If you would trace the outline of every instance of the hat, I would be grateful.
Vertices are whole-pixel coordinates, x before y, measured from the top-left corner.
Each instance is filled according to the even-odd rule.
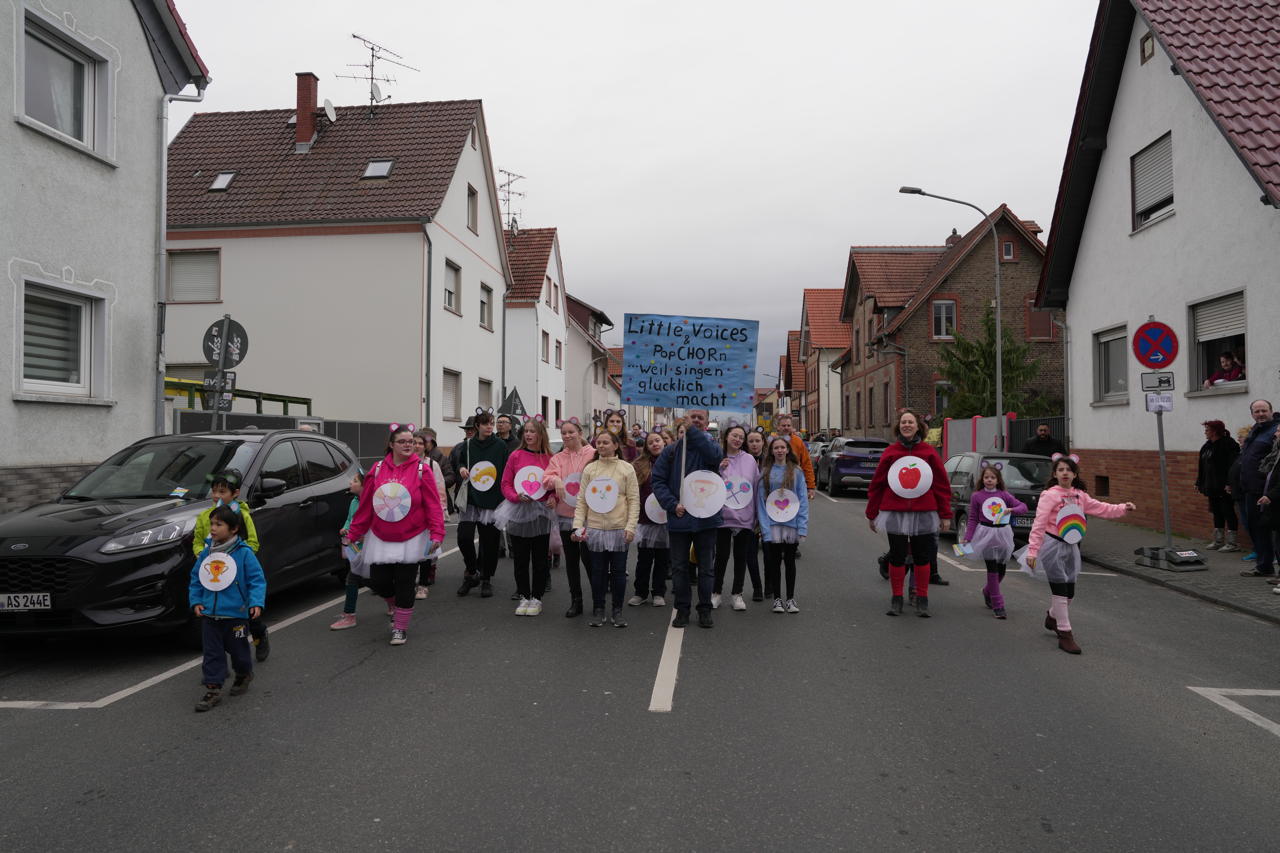
[[[468,429],[476,429],[475,416],[469,416],[463,424],[461,428],[465,430]]]

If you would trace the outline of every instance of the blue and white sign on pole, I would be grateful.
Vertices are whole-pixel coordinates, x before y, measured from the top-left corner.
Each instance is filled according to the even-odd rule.
[[[624,323],[624,353],[622,399],[624,405],[645,405],[725,411],[750,412],[753,406],[759,323],[753,320],[626,313]]]

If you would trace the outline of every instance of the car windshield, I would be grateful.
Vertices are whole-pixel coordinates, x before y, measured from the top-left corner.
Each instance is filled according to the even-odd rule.
[[[1022,489],[1043,487],[1048,480],[1051,472],[1051,460],[1047,458],[996,458],[992,460],[1004,464],[1001,472],[1007,489]]]
[[[862,452],[872,450],[884,450],[888,445],[885,441],[855,439],[847,441],[844,446],[845,450],[851,452]]]
[[[211,486],[210,475],[232,467],[244,473],[258,445],[237,440],[222,440],[193,438],[188,441],[159,441],[137,445],[124,449],[101,464],[67,492],[67,497],[84,500],[105,499],[183,497],[189,500],[207,497]]]

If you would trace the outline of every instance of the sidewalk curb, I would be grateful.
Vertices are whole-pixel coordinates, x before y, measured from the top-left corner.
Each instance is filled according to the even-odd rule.
[[[1097,556],[1082,554],[1082,560],[1086,563],[1113,571],[1119,574],[1143,580],[1148,582],[1203,601],[1228,608],[1252,617],[1280,625],[1280,612],[1261,610],[1202,591],[1174,584],[1171,580],[1145,573],[1133,565],[1127,565],[1117,560],[1109,560],[1106,555]],[[1169,573],[1175,578],[1178,573]]]

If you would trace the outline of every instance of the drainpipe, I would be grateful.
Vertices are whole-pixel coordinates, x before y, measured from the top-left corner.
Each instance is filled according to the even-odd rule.
[[[424,299],[425,311],[425,319],[423,348],[424,356],[422,394],[423,399],[421,423],[429,427],[431,423],[430,407],[431,403],[430,396],[432,364],[431,353],[432,340],[431,335],[432,314],[433,252],[433,244],[428,230],[431,220],[427,219],[423,224],[423,232],[426,243],[426,287]]]
[[[1071,390],[1070,383],[1070,331],[1065,319],[1062,321],[1052,320],[1053,325],[1061,329],[1063,333],[1064,396],[1063,401],[1064,429],[1065,446],[1070,450],[1072,446],[1071,440],[1070,394]]]
[[[166,431],[164,412],[165,406],[165,375],[166,371],[165,332],[167,290],[167,255],[165,244],[167,225],[167,134],[169,111],[169,104],[175,101],[188,102],[202,102],[206,87],[199,87],[196,95],[167,94],[162,96],[160,104],[158,142],[159,148],[157,221],[156,236],[156,287],[155,291],[156,311],[156,358],[155,362],[156,378],[153,428],[156,435],[163,435]]]

